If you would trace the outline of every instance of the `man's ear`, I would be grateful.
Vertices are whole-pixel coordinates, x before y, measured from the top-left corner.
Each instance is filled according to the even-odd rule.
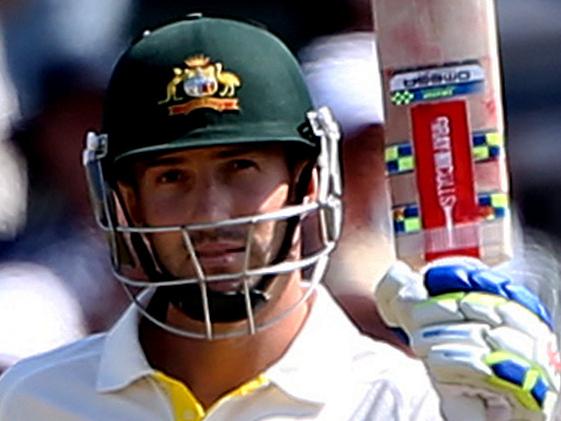
[[[318,196],[318,191],[319,177],[317,167],[313,164],[309,162],[300,162],[295,169],[295,176],[296,183],[295,188],[296,200],[301,200],[304,204],[313,202]]]
[[[315,165],[311,170],[311,176],[308,184],[308,188],[306,194],[304,198],[304,203],[310,203],[315,201],[318,199],[319,191],[319,175],[318,170]]]

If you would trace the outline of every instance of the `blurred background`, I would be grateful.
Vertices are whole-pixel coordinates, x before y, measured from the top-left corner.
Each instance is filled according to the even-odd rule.
[[[1,0],[0,5],[0,364],[8,365],[19,358],[45,350],[89,333],[104,330],[113,323],[127,303],[117,283],[112,279],[104,239],[95,228],[90,212],[81,163],[81,152],[85,130],[99,128],[103,91],[118,53],[144,30],[191,12],[201,11],[215,15],[239,17],[259,21],[282,38],[295,53],[300,53],[319,37],[336,34],[369,32],[373,30],[370,1],[364,0],[271,0],[263,3],[241,0]],[[522,226],[555,253],[561,237],[561,108],[561,3],[557,0],[497,0],[513,197]],[[372,119],[380,115],[373,110]]]

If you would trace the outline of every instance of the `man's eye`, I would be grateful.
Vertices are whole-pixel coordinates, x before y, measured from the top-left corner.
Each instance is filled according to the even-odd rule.
[[[257,163],[255,161],[247,159],[238,159],[231,162],[231,167],[235,170],[241,170],[252,169],[257,169],[258,167]]]
[[[156,179],[157,183],[164,184],[175,183],[183,181],[185,177],[182,171],[176,170],[168,170],[163,173],[158,175]]]

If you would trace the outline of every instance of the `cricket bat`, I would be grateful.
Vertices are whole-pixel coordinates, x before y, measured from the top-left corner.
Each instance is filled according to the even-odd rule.
[[[385,119],[385,159],[391,198],[396,256],[416,269],[437,258],[454,255],[477,257],[492,266],[512,257],[511,228],[499,59],[497,29],[494,0],[373,0],[374,18],[383,83]],[[473,421],[484,421],[486,417],[483,401],[471,396],[453,395],[442,399],[441,407],[446,419],[453,421],[464,419],[467,413]]]
[[[374,18],[383,83],[385,119],[385,160],[391,197],[396,256],[414,268],[419,268],[436,258],[453,255],[474,256],[493,266],[512,257],[512,250],[508,184],[496,17],[494,0],[373,0]]]

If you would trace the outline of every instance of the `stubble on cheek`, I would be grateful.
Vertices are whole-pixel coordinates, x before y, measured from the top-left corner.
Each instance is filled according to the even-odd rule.
[[[190,263],[186,264],[189,259],[189,253],[182,238],[181,234],[177,233],[160,233],[151,235],[149,239],[152,246],[154,257],[161,269],[175,277],[187,277],[195,274],[194,269]],[[186,269],[193,269],[189,271]]]
[[[282,244],[286,234],[286,228],[287,222],[283,220],[281,221],[270,221],[259,224],[256,228],[256,232],[254,244],[255,253],[252,253],[252,264],[263,266],[266,266],[272,264],[278,256]]]

